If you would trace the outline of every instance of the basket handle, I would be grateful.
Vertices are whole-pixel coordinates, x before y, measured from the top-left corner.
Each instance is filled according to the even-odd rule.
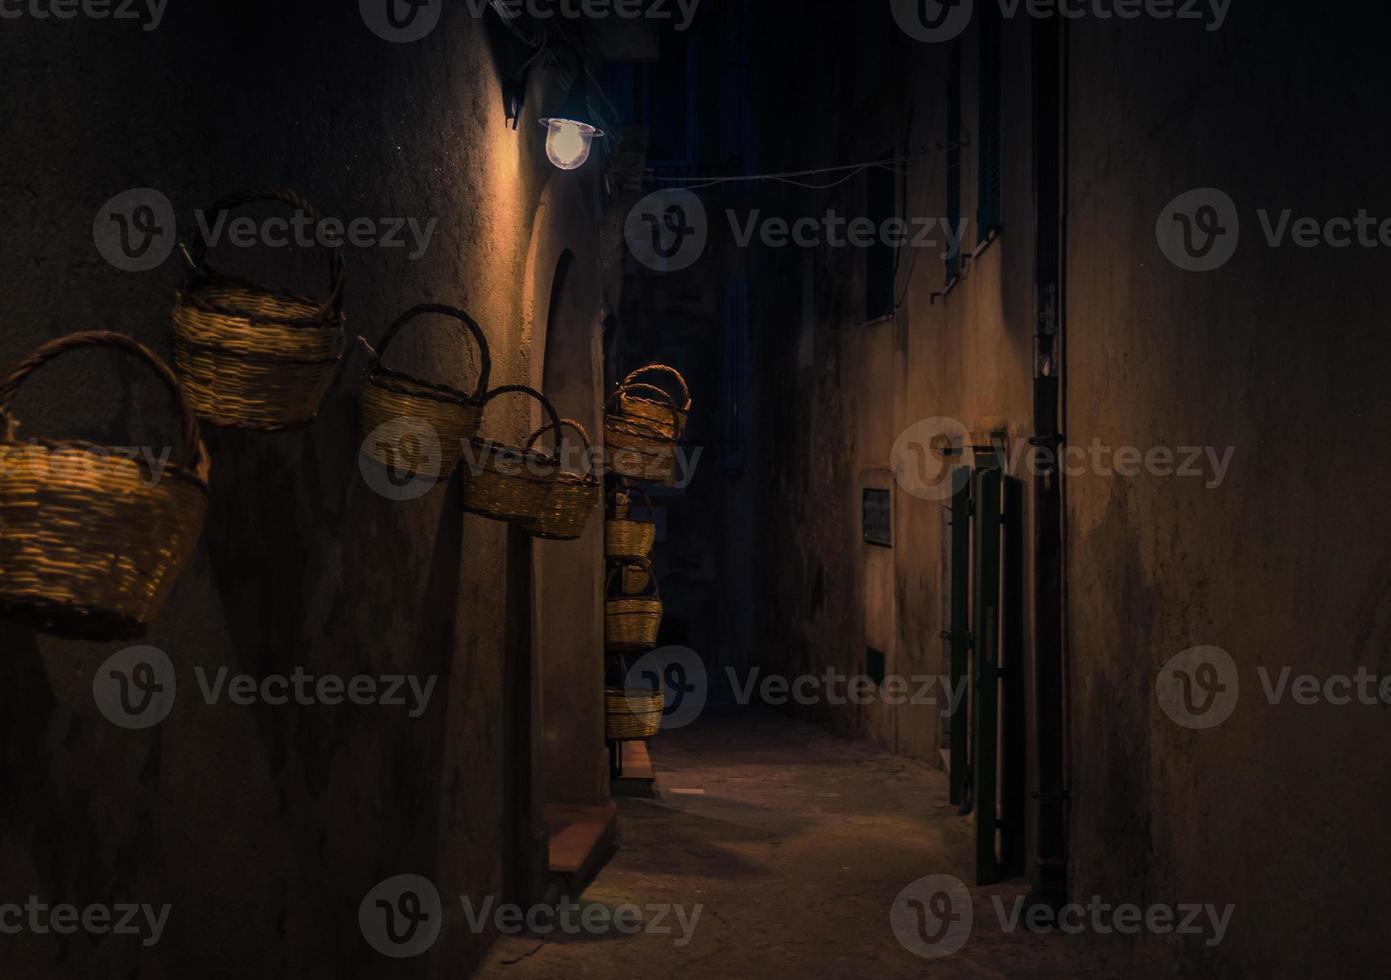
[[[182,416],[185,444],[199,478],[206,484],[210,471],[210,460],[201,436],[198,421],[171,369],[149,348],[127,335],[108,331],[88,331],[75,333],[43,344],[17,365],[0,382],[0,418],[4,419],[6,438],[12,438],[17,424],[11,416],[10,407],[19,388],[31,374],[48,362],[64,354],[80,348],[102,346],[115,348],[143,360],[150,366],[173,396]]]
[[[641,495],[643,502],[646,507],[646,511],[649,517],[655,518],[655,509],[649,496],[642,487],[625,483],[623,486],[614,488],[609,495],[609,501],[614,502],[620,493],[631,494],[635,492]]]
[[[658,396],[670,406],[673,412],[673,419],[679,410],[672,395],[664,389],[644,383],[625,383],[616,388],[606,403],[606,411],[610,410],[621,396],[626,392],[649,392]]]
[[[658,373],[665,374],[675,379],[681,390],[681,396],[685,400],[679,411],[685,412],[690,410],[692,403],[691,393],[687,384],[680,372],[673,367],[662,364],[651,364],[631,372],[620,385],[621,389],[633,385],[637,378],[647,374]],[[658,387],[652,385],[646,387]]]
[[[495,389],[484,397],[481,403],[484,407],[495,398],[501,395],[509,393],[522,393],[540,402],[550,420],[550,425],[546,428],[560,429],[562,423],[554,407],[547,397],[534,389],[523,385],[507,385]],[[558,466],[559,460],[559,440],[551,457]]]
[[[585,450],[584,454],[586,462],[586,475],[592,476],[594,468],[591,450],[592,446],[588,433],[580,422],[573,419],[565,418],[559,420],[559,426],[547,424],[531,435],[526,444],[526,448],[530,449],[534,447],[541,437],[548,432],[557,431],[557,454],[559,450],[560,437],[559,433],[561,428],[570,428],[577,434]]]
[[[650,560],[646,558],[623,558],[612,560],[613,565],[606,579],[605,594],[613,598],[611,594],[613,583],[625,566],[635,566],[647,573],[651,592],[651,598],[660,598],[659,584]],[[632,595],[624,591],[619,595],[626,598],[643,597],[639,594]]]
[[[307,213],[313,219],[315,230],[323,223],[323,218],[313,206],[293,191],[281,188],[250,188],[229,195],[213,204],[205,213],[211,215],[214,220],[220,215],[251,203],[263,201],[273,201],[287,204],[297,210]],[[320,317],[336,319],[341,314],[344,271],[341,249],[330,247],[330,296],[320,309]],[[204,233],[204,223],[200,223],[189,259],[192,264],[194,273],[209,274],[211,269],[206,260],[210,245]]]
[[[430,314],[437,314],[453,318],[461,322],[476,343],[480,353],[480,377],[477,391],[468,397],[475,401],[481,400],[486,392],[491,370],[491,360],[489,347],[481,327],[464,311],[447,305],[424,302],[403,313],[386,331],[373,354],[372,368],[382,364],[388,347],[405,325],[419,316]]]

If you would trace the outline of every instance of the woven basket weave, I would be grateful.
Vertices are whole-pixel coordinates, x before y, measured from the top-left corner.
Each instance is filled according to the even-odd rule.
[[[605,687],[605,718],[606,738],[613,741],[628,741],[645,739],[656,735],[660,730],[664,707],[664,694],[660,687],[657,691],[627,690],[621,688]]]
[[[635,390],[646,390],[666,399],[671,411],[677,411],[669,395],[660,389],[644,385],[631,385],[616,391],[610,398],[606,408],[605,422],[606,450],[609,469],[625,477],[659,484],[674,485],[676,472],[675,459],[676,438],[663,432],[657,423],[638,419],[622,413],[618,410],[621,399]]]
[[[0,613],[47,633],[94,640],[125,640],[140,637],[157,614],[199,538],[206,513],[209,460],[194,416],[172,372],[152,351],[127,336],[108,332],[83,332],[41,345],[0,382],[0,592]],[[192,465],[167,464],[158,480],[148,466],[112,448],[75,440],[18,440],[18,423],[9,410],[19,386],[39,367],[64,353],[84,347],[111,347],[145,360],[170,390],[183,416],[185,448]]]
[[[535,537],[556,540],[575,540],[581,536],[591,517],[600,504],[602,493],[600,481],[592,472],[591,445],[588,433],[578,421],[571,419],[562,419],[559,425],[572,429],[578,436],[583,448],[588,472],[583,474],[560,472],[541,511],[536,518],[523,522],[522,526]],[[552,428],[545,426],[532,435],[527,444],[527,449],[532,449],[540,438]]]
[[[619,386],[620,394],[617,406],[617,414],[650,427],[659,434],[672,439],[679,439],[684,435],[692,403],[689,387],[679,371],[672,367],[661,364],[652,364],[630,373]],[[672,398],[669,393],[650,384],[639,384],[637,379],[652,374],[664,374],[675,380],[681,391],[680,398]],[[653,390],[661,391],[667,397],[651,397]]]
[[[337,249],[330,251],[330,296],[323,302],[267,288],[218,272],[207,263],[208,242],[201,229],[189,258],[192,268],[183,289],[177,294],[173,315],[175,365],[186,397],[199,417],[217,425],[273,432],[305,425],[314,419],[343,352],[342,259]],[[230,196],[209,208],[210,222],[236,208],[259,201],[283,202],[312,217],[316,228],[322,220],[314,209],[295,193],[280,189],[253,189]]]
[[[639,651],[655,647],[663,615],[663,605],[650,562],[645,559],[624,559],[611,569],[606,586],[606,611],[605,624],[606,648],[612,651]],[[637,566],[647,577],[645,592],[650,587],[651,595],[635,594],[619,581],[620,571],[629,566]],[[614,584],[619,583],[619,588],[615,594]]]
[[[634,558],[644,559],[649,557],[655,542],[657,530],[655,523],[650,520],[643,521],[635,520],[629,516],[619,517],[614,516],[606,520],[605,531],[605,556],[612,559]],[[640,493],[646,505],[646,512],[649,517],[653,514],[652,502],[642,490],[621,490],[609,495],[611,513],[631,514],[630,493]],[[625,581],[633,582],[625,573]]]
[[[438,480],[447,479],[454,470],[464,445],[477,435],[491,367],[489,347],[480,326],[462,310],[438,304],[421,304],[407,311],[388,328],[372,358],[359,398],[359,422],[364,454],[371,460],[403,477],[431,476]],[[472,395],[446,385],[420,380],[408,374],[386,368],[382,363],[388,348],[405,324],[428,313],[457,319],[477,345],[480,356],[480,373],[477,391]],[[421,431],[435,435],[433,445],[422,446]]]
[[[511,446],[475,437],[470,442],[460,466],[462,477],[461,507],[465,511],[495,520],[525,523],[535,520],[544,509],[559,472],[559,453],[548,456],[531,449]],[[513,385],[497,388],[485,397],[483,405],[506,393],[522,393],[540,402],[553,428],[559,429],[560,421],[555,409],[545,396],[526,386]]]

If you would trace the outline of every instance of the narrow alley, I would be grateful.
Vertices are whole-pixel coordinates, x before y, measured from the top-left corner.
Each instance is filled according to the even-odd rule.
[[[938,769],[758,708],[711,710],[698,722],[661,736],[654,761],[661,800],[620,798],[621,847],[578,904],[603,904],[605,922],[624,904],[643,911],[644,929],[565,932],[558,921],[549,936],[515,935],[499,939],[478,976],[487,980],[548,980],[559,977],[711,977],[740,980],[778,976],[830,980],[923,977],[924,961],[911,951],[917,912],[891,923],[892,906],[920,874],[970,878],[972,826],[948,800],[946,779]],[[1083,966],[1081,950],[1060,932],[1007,931],[995,904],[1012,914],[1028,889],[1014,884],[976,890],[972,925],[957,952],[932,969],[932,977],[1064,980],[1112,977]],[[663,920],[645,928],[657,913]]]

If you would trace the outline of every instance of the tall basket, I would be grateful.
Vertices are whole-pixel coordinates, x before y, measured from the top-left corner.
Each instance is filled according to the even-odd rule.
[[[556,540],[576,540],[581,536],[591,517],[598,508],[602,497],[602,489],[598,477],[594,475],[589,435],[580,422],[572,419],[562,419],[559,425],[570,429],[578,436],[585,459],[586,473],[559,472],[541,512],[534,519],[524,522],[522,526],[535,537]],[[533,434],[526,445],[529,450],[533,449],[540,438],[553,428],[548,425]],[[557,433],[557,451],[560,445],[559,429]]]
[[[619,397],[616,409],[618,415],[647,425],[660,434],[673,439],[679,439],[684,435],[692,405],[690,390],[683,376],[673,367],[662,364],[652,364],[631,372],[619,386]],[[669,391],[651,383],[639,383],[638,379],[652,375],[664,375],[680,389],[680,397],[673,397]],[[653,397],[653,390],[658,390],[666,397]]]
[[[627,652],[648,650],[656,645],[663,614],[663,606],[657,582],[649,561],[645,559],[624,559],[611,569],[606,584],[606,609],[605,626],[606,648],[611,651]],[[637,566],[648,577],[642,590],[630,590],[620,579],[620,571],[629,566]]]
[[[359,399],[359,422],[364,454],[374,462],[406,477],[432,476],[439,481],[450,477],[466,443],[478,434],[491,365],[489,348],[481,327],[466,313],[453,307],[430,303],[412,307],[389,327],[372,356]],[[427,314],[453,318],[462,324],[464,337],[471,338],[479,350],[480,370],[478,385],[474,393],[417,378],[384,366],[384,357],[393,340],[407,324]]]
[[[670,395],[658,388],[640,384],[633,384],[616,390],[606,405],[605,423],[606,449],[609,468],[624,477],[658,484],[671,485],[675,483],[676,467],[675,452],[677,439],[657,422],[624,413],[621,409],[622,399],[646,392],[653,397],[664,399],[667,407],[674,416],[678,410]]]
[[[461,506],[463,510],[491,519],[525,524],[537,519],[543,511],[559,472],[559,451],[548,456],[529,448],[512,446],[481,438],[473,438],[461,462],[462,485]],[[560,429],[560,420],[553,406],[545,396],[526,386],[513,385],[497,388],[485,397],[484,406],[503,394],[522,393],[540,402],[553,428]]]
[[[315,417],[343,351],[343,262],[338,250],[330,249],[328,298],[322,301],[271,289],[218,272],[206,261],[210,244],[201,228],[189,257],[192,268],[173,310],[175,365],[185,395],[199,417],[216,425],[273,432],[305,425]],[[237,208],[259,201],[283,202],[311,217],[316,230],[322,220],[312,206],[290,190],[255,189],[237,193],[214,204],[206,216],[211,224]]]
[[[93,640],[127,640],[142,636],[159,611],[200,536],[206,512],[210,463],[195,417],[170,369],[151,350],[124,334],[84,331],[44,344],[35,350],[0,382],[0,613],[47,633]],[[184,450],[191,463],[166,465],[160,474],[127,450],[75,440],[20,439],[11,406],[19,386],[42,365],[70,351],[92,347],[113,348],[143,360],[170,390],[182,415]]]

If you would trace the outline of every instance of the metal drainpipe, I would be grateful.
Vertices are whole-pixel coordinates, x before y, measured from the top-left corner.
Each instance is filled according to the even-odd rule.
[[[1065,314],[1067,125],[1066,28],[1063,18],[1044,18],[1032,24],[1032,91],[1035,273],[1034,445],[1049,449],[1034,479],[1035,669],[1037,773],[1038,777],[1037,864],[1030,901],[1058,908],[1066,899],[1068,792],[1067,786],[1066,675],[1064,640],[1063,484],[1058,462],[1065,438],[1059,427],[1065,393],[1062,347]]]

